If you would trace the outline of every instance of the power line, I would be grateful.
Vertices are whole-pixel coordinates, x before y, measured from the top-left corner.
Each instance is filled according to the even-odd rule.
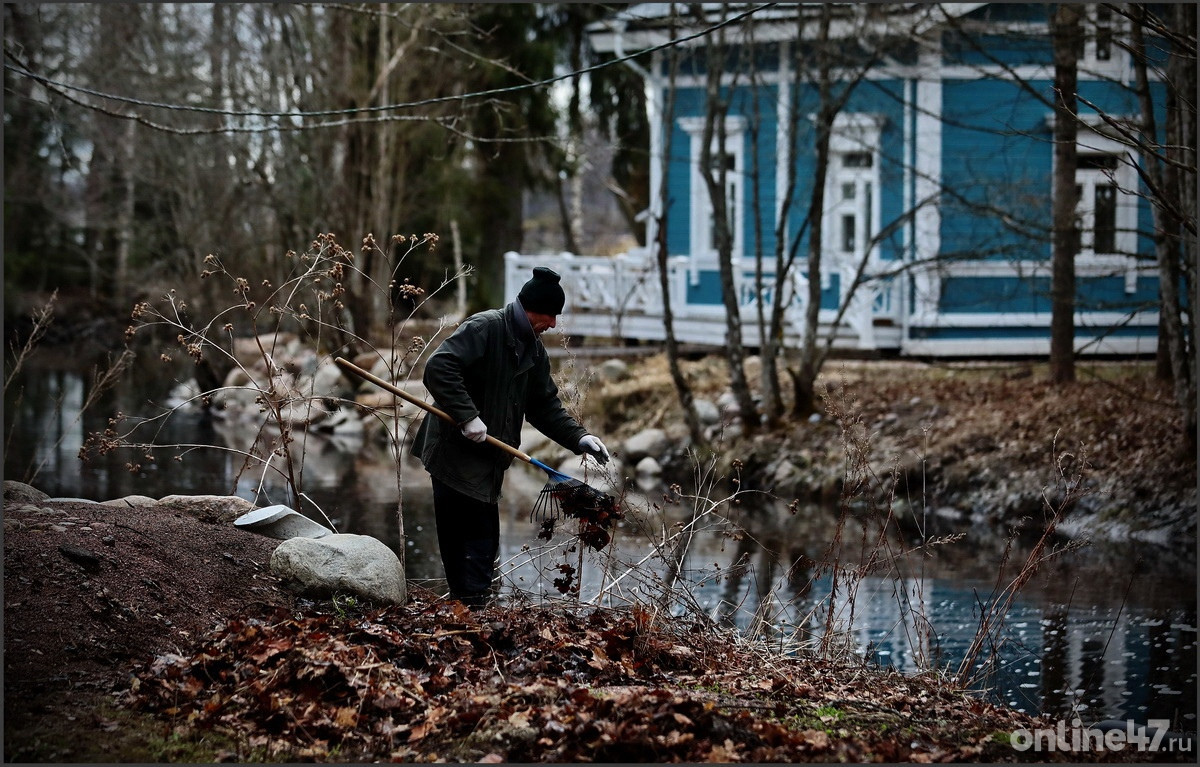
[[[5,68],[17,74],[34,80],[62,95],[69,91],[138,107],[232,117],[274,119],[288,119],[316,117],[339,117],[405,110],[454,102],[464,103],[470,100],[486,98],[542,87],[629,61],[639,56],[681,45],[711,34],[725,27],[739,22],[761,11],[774,7],[779,3],[764,3],[689,35],[663,43],[643,50],[539,81],[451,96],[442,96],[401,103],[331,110],[276,112],[252,110],[231,110],[208,107],[149,101],[105,92],[57,81],[34,72],[22,64],[5,61]],[[288,126],[270,126],[261,128],[225,128],[203,129],[195,132],[251,132],[282,129],[286,130]],[[108,110],[73,99],[77,103],[121,118],[138,119],[135,115]],[[6,48],[6,58],[17,62],[17,57]],[[323,122],[310,126],[297,126],[293,129],[312,127],[327,127]],[[143,120],[146,125],[161,129],[166,127]],[[328,125],[341,125],[346,123],[338,120]],[[398,118],[393,116],[386,119],[423,119],[419,118]]]

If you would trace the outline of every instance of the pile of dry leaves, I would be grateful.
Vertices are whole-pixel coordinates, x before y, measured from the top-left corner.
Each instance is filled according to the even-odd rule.
[[[655,622],[648,611],[574,611],[539,608],[467,610],[458,603],[419,598],[408,605],[358,614],[282,611],[265,620],[232,620],[188,656],[165,655],[139,670],[125,703],[164,715],[187,727],[220,730],[240,747],[223,758],[242,760],[254,755],[300,759],[513,762],[615,762],[918,761],[1010,759],[1017,754],[997,735],[1030,725],[1030,719],[921,679],[797,658],[766,658],[702,625]]]

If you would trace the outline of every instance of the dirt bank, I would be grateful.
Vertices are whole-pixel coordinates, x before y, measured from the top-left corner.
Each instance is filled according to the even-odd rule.
[[[844,427],[869,446],[870,470],[877,478],[877,491],[901,504],[950,516],[1002,524],[1042,517],[1044,501],[1061,502],[1065,483],[1079,475],[1084,493],[1067,516],[1066,531],[1084,531],[1096,536],[1135,536],[1159,542],[1195,541],[1197,466],[1168,384],[1155,380],[1149,363],[1081,362],[1078,383],[1058,388],[1048,384],[1044,365],[965,363],[931,364],[903,361],[833,361],[827,364],[818,388],[828,392],[827,413],[805,421],[786,419],[775,428],[747,436],[738,424],[727,427],[717,441],[727,475],[734,460],[741,460],[743,486],[769,490],[782,499],[838,498],[847,464]],[[614,442],[646,427],[662,427],[675,437],[677,447],[664,462],[683,477],[691,473],[682,440],[686,432],[663,356],[629,360],[630,374],[624,381],[592,383],[586,399],[586,416]],[[728,375],[722,359],[711,357],[683,364],[696,395],[716,402],[727,387]],[[757,364],[749,365],[750,381],[758,382]],[[830,409],[845,413],[840,422]]]
[[[786,657],[703,624],[658,618],[647,610],[620,611],[531,605],[495,607],[477,613],[419,591],[407,606],[378,609],[345,601],[311,603],[282,590],[266,565],[275,542],[233,527],[223,505],[171,502],[106,505],[52,499],[10,483],[5,491],[5,761],[58,762],[365,761],[377,760],[514,762],[1019,761],[1010,733],[1049,724],[991,704],[928,677],[913,677],[812,657]],[[1128,750],[1105,760],[1139,758]]]

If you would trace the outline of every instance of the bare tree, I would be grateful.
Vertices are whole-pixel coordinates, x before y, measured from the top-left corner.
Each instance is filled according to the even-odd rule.
[[[1194,451],[1197,437],[1194,312],[1184,310],[1186,296],[1194,296],[1196,255],[1195,244],[1195,196],[1196,161],[1195,110],[1196,77],[1195,68],[1196,10],[1187,6],[1172,6],[1169,24],[1171,44],[1166,73],[1167,92],[1165,136],[1161,143],[1152,93],[1144,31],[1146,27],[1162,35],[1165,21],[1153,17],[1144,4],[1131,7],[1130,49],[1141,116],[1140,128],[1145,166],[1144,179],[1152,205],[1155,251],[1159,269],[1160,295],[1159,347],[1174,386],[1175,398],[1185,413],[1185,431]],[[1187,226],[1187,211],[1192,211],[1191,227]]]
[[[1052,269],[1051,295],[1052,307],[1051,324],[1050,375],[1053,382],[1060,384],[1075,381],[1074,348],[1076,293],[1075,258],[1079,248],[1079,240],[1076,213],[1078,195],[1076,191],[1078,112],[1076,95],[1078,74],[1078,61],[1082,47],[1080,19],[1083,11],[1081,5],[1065,3],[1057,6],[1051,23],[1055,68]]]
[[[879,56],[878,42],[871,48],[865,33],[847,48],[855,55],[848,59],[842,57],[840,52],[845,41],[831,40],[830,29],[833,10],[832,5],[822,5],[813,47],[818,105],[814,120],[815,140],[815,161],[811,195],[805,222],[809,233],[807,259],[808,296],[805,305],[804,335],[796,366],[789,369],[793,382],[793,415],[804,418],[816,410],[816,380],[832,347],[832,337],[822,343],[819,336],[823,239],[826,182],[830,160],[830,144],[836,119],[868,72],[877,63]],[[843,296],[839,310],[839,321],[861,283],[870,249],[868,247],[858,268],[858,274]]]
[[[741,411],[744,427],[753,432],[759,425],[758,410],[751,393],[746,373],[740,296],[734,270],[743,268],[733,262],[734,238],[743,234],[734,230],[735,213],[731,206],[736,202],[728,196],[730,170],[742,175],[742,168],[730,169],[726,147],[726,121],[730,108],[730,97],[725,93],[734,91],[737,85],[735,67],[735,81],[724,83],[728,52],[723,27],[713,36],[708,39],[706,47],[706,108],[699,158],[700,174],[706,186],[711,206],[712,244],[717,254],[722,299],[725,309],[726,331],[725,355],[730,374],[731,389]],[[693,4],[692,12],[698,20],[705,20],[703,8]]]
[[[656,239],[654,244],[662,302],[666,352],[670,374],[680,403],[693,445],[699,450],[705,450],[708,443],[700,423],[694,404],[694,395],[682,371],[678,342],[675,335],[669,276],[669,254],[667,236],[670,201],[667,181],[671,155],[676,90],[675,86],[679,68],[679,51],[673,46],[668,53],[668,79],[660,129],[663,135],[659,196],[659,217],[655,227]],[[669,23],[669,35],[675,38],[677,17],[673,3]]]

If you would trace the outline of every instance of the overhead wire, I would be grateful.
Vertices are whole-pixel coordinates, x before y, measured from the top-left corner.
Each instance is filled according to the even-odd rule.
[[[629,61],[637,57],[678,46],[706,36],[779,4],[772,2],[755,6],[689,35],[667,41],[640,51],[541,80],[449,96],[440,96],[399,103],[330,110],[274,111],[229,109],[152,101],[110,93],[59,81],[34,72],[5,46],[5,68],[18,75],[29,78],[76,104],[119,118],[135,120],[153,129],[186,135],[213,133],[244,133],[317,129],[364,122],[413,121],[443,121],[438,118],[381,114],[443,104],[489,98],[547,86]],[[294,125],[278,124],[266,126],[226,126],[193,129],[177,128],[152,121],[141,115],[86,102],[69,94],[76,93],[142,108],[230,117],[280,120],[329,117],[352,118]]]

